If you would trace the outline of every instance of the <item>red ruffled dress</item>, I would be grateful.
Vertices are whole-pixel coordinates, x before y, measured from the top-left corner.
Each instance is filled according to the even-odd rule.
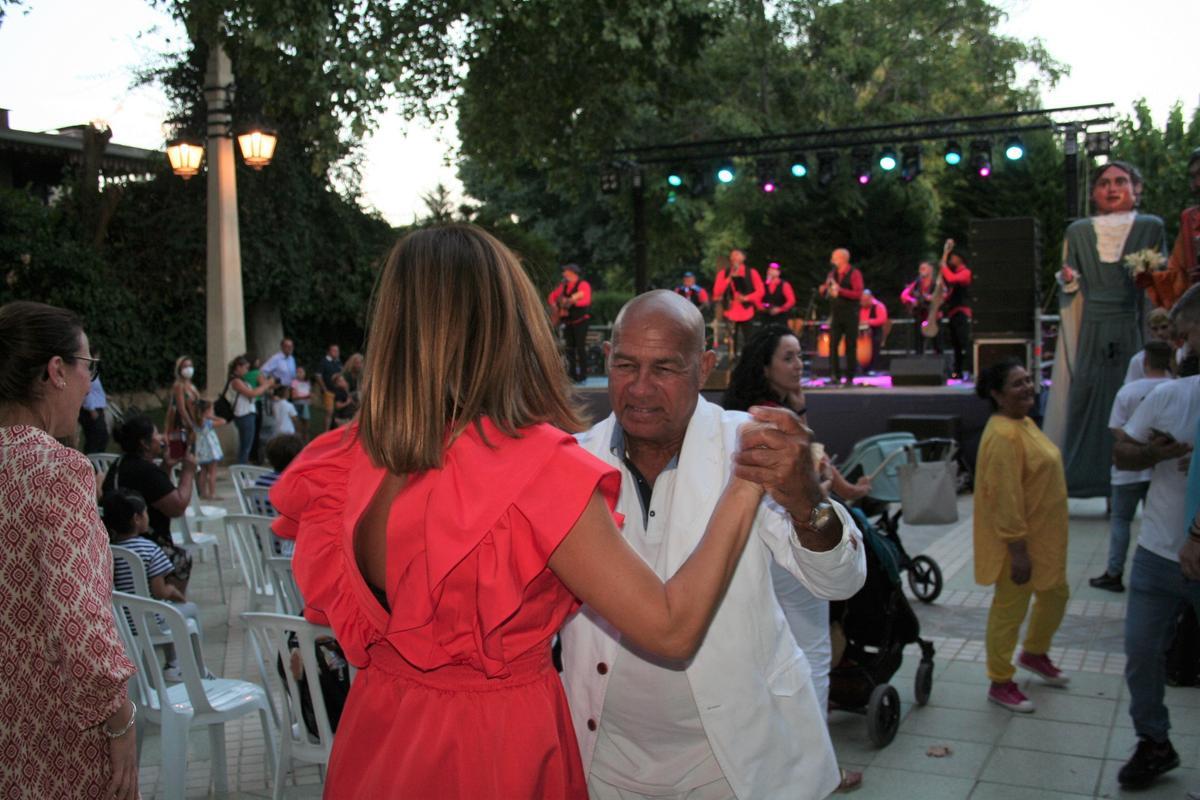
[[[336,734],[325,790],[326,798],[484,799],[587,798],[586,782],[563,688],[550,659],[550,640],[579,602],[547,567],[548,559],[578,519],[597,488],[612,509],[619,495],[619,474],[581,449],[572,437],[548,425],[531,426],[512,439],[485,420],[486,442],[473,425],[446,450],[443,468],[411,476],[393,503],[388,520],[387,596],[390,614],[379,602],[357,568],[352,533],[387,472],[373,465],[356,439],[357,425],[332,431],[314,440],[271,489],[271,502],[281,515],[273,527],[278,535],[297,539],[293,570],[306,602],[306,618],[332,627],[349,661],[359,669]]]

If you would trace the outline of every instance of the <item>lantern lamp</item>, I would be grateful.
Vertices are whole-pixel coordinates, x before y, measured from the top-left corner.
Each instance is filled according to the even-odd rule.
[[[246,164],[256,170],[260,170],[271,162],[277,142],[277,136],[274,131],[260,127],[255,127],[237,136],[239,146]]]
[[[189,179],[198,173],[204,156],[204,146],[197,140],[178,138],[167,143],[166,152],[173,173],[185,180]]]

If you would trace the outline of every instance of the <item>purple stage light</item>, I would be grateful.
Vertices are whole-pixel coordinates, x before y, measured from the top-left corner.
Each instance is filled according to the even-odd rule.
[[[769,181],[762,184],[762,190],[766,193],[772,193],[776,191],[776,186],[774,182]]]
[[[991,168],[985,165],[980,167],[978,171],[978,175],[982,178],[988,178],[991,173]]]
[[[870,176],[866,174],[860,174],[858,177],[858,182],[862,185],[867,185],[870,181]]]

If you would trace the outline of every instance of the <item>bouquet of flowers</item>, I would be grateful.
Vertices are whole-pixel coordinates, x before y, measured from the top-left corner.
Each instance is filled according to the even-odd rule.
[[[1129,271],[1131,277],[1135,278],[1144,273],[1165,270],[1166,260],[1159,250],[1147,248],[1125,256],[1123,263]]]

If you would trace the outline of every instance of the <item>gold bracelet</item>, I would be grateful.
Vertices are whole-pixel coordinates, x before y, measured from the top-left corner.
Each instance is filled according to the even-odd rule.
[[[136,719],[137,707],[133,701],[129,700],[132,710],[129,718],[126,724],[120,730],[115,732],[110,730],[106,725],[101,725],[106,736],[111,739],[116,739],[125,735],[133,726]]]

